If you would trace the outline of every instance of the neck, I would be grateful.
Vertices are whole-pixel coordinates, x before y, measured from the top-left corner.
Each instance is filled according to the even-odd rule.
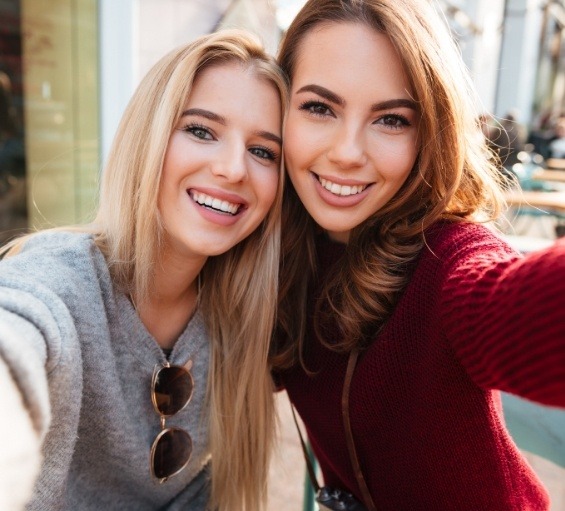
[[[171,349],[188,324],[196,309],[198,301],[199,285],[199,275],[206,259],[176,261],[164,257],[156,266],[151,294],[146,300],[138,304],[133,296],[132,300],[142,321],[147,329],[162,348]]]
[[[345,231],[341,232],[335,231],[326,231],[327,234],[330,240],[340,243],[344,244],[348,244],[350,235],[350,231]]]

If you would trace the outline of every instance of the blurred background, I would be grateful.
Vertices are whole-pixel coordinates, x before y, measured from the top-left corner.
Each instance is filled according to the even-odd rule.
[[[169,50],[200,35],[226,27],[246,28],[258,34],[271,53],[275,53],[282,34],[304,1],[300,0],[0,0],[0,244],[26,230],[89,221],[95,208],[100,174],[119,119],[138,81],[157,60]],[[436,0],[460,47],[478,92],[478,106],[483,135],[500,158],[501,173],[518,179],[508,183],[510,209],[502,228],[519,249],[526,253],[565,233],[565,0]],[[555,510],[565,510],[565,444],[553,431],[565,430],[562,415],[546,420],[537,409],[524,411],[522,402],[507,402],[509,424],[528,450],[544,456],[528,455],[552,492]],[[304,463],[285,395],[278,396],[283,419],[281,451],[270,472],[273,483],[271,510],[301,510],[304,475]],[[538,440],[540,428],[553,444]],[[520,418],[537,416],[534,426]]]
[[[128,100],[139,80],[154,62],[172,48],[203,34],[225,27],[244,27],[257,33],[271,52],[275,53],[281,36],[303,0],[0,0],[0,244],[22,230],[87,221],[95,207],[99,176],[117,124]],[[548,159],[548,146],[556,137],[556,123],[565,109],[565,0],[437,0],[458,42],[477,89],[486,132],[498,129],[499,119],[508,118],[516,125],[520,143],[534,142],[527,148]],[[494,140],[500,147],[505,141]]]

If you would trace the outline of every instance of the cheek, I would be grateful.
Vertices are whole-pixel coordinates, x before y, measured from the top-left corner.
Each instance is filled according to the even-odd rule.
[[[256,180],[255,187],[257,191],[257,198],[262,207],[266,209],[265,214],[270,209],[276,197],[278,188],[279,176],[278,172],[271,170],[264,170]]]
[[[284,136],[284,152],[285,166],[290,175],[292,173],[296,164],[298,158],[301,145],[298,140],[297,136],[296,131],[292,130],[293,131],[288,130]]]
[[[171,202],[171,198],[173,193],[172,179],[171,172],[171,168],[165,165],[162,170],[160,179],[157,202],[158,200],[158,210],[162,213]]]
[[[417,155],[417,150],[416,143],[412,141],[389,139],[385,141],[379,140],[373,142],[371,150],[373,161],[377,161],[383,175],[392,179],[405,178],[413,167],[415,163]]]
[[[177,165],[178,157],[184,153],[182,149],[182,143],[180,135],[178,132],[174,132],[171,136],[168,143],[164,158],[164,169],[168,168],[173,168]]]
[[[287,121],[283,137],[284,145],[285,162],[288,170],[291,171],[297,166],[308,160],[315,151],[315,148],[319,145],[316,139],[320,136],[319,131],[312,130],[312,125],[300,118],[298,114],[294,115],[290,114]]]

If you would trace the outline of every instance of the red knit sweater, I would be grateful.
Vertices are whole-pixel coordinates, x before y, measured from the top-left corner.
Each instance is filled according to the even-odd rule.
[[[467,224],[439,224],[430,231],[412,278],[389,321],[359,361],[353,377],[350,399],[351,424],[363,474],[379,511],[465,511],[547,510],[549,506],[546,492],[510,438],[502,417],[499,389],[551,405],[565,406],[565,239],[550,252],[521,258],[483,226]],[[299,366],[279,376],[306,425],[310,441],[322,469],[325,483],[361,495],[352,470],[344,436],[340,403],[347,358],[323,348],[309,328],[306,366],[317,373],[309,377]],[[325,241],[320,251],[320,275],[322,279],[343,252],[343,246]]]

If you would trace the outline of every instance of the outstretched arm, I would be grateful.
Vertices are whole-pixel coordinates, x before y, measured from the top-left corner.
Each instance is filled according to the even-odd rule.
[[[522,259],[511,259],[501,262],[491,261],[487,252],[478,257],[461,258],[462,262],[453,272],[454,276],[446,281],[444,288],[444,322],[446,333],[459,359],[475,382],[483,388],[504,390],[544,404],[565,407],[565,238],[548,249],[534,253]]]
[[[33,485],[40,473],[39,466],[43,460],[43,445],[51,423],[51,407],[48,382],[48,370],[54,367],[61,351],[59,339],[66,333],[58,328],[65,323],[56,323],[54,317],[46,303],[50,303],[53,307],[60,305],[55,296],[49,296],[50,300],[42,301],[27,291],[3,285],[9,279],[3,270],[0,276],[0,509],[20,510],[32,495]],[[38,283],[36,287],[39,295],[41,290]]]
[[[24,404],[21,393],[4,361],[0,358],[0,494],[0,509],[8,509],[17,511],[24,508],[32,493],[33,485],[38,474],[41,460],[40,447],[40,434],[34,427],[30,414]]]

